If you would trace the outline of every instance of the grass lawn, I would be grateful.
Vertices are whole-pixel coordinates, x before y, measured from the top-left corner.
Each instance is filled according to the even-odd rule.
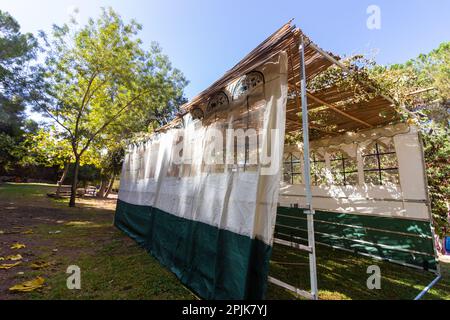
[[[182,285],[173,274],[168,271],[131,240],[113,227],[112,223],[115,204],[113,200],[80,199],[79,208],[67,208],[67,201],[55,201],[45,196],[55,186],[36,184],[2,184],[0,188],[0,257],[20,253],[23,259],[21,264],[8,270],[0,270],[0,299],[196,299],[195,295]],[[431,274],[319,246],[317,250],[320,297],[324,299],[412,299],[434,278]],[[279,246],[274,246],[270,275],[303,289],[309,289],[308,256],[302,252]],[[450,299],[450,265],[443,265],[444,279],[424,298],[431,299]],[[15,294],[9,292],[8,287],[32,279],[41,275],[46,280],[45,287],[34,292]],[[66,270],[69,265],[78,265],[81,269],[81,282],[82,290],[68,290],[66,286]],[[368,290],[366,286],[367,274],[367,267],[375,264],[380,266],[382,274],[381,290]],[[294,299],[299,298],[282,289],[269,284],[267,299]],[[17,242],[25,244],[25,248],[18,250],[10,250],[10,245]],[[49,264],[39,269],[33,269],[32,264],[36,262],[44,262]]]

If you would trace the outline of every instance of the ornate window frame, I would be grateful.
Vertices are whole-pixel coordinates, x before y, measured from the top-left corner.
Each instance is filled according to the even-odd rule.
[[[219,91],[210,98],[206,109],[206,115],[208,115],[214,112],[218,109],[225,107],[228,107],[230,102],[227,94],[223,91]]]
[[[241,97],[249,94],[258,87],[265,84],[265,78],[263,73],[255,70],[248,73],[239,79],[233,89],[232,94],[232,100],[235,101],[241,98]]]
[[[364,181],[367,185],[366,174],[369,173],[374,172],[378,173],[377,177],[379,182],[374,184],[380,186],[387,185],[383,178],[383,173],[386,172],[393,173],[397,175],[397,181],[400,181],[399,174],[399,170],[398,159],[396,151],[392,151],[382,152],[380,146],[385,145],[379,141],[375,141],[375,142],[366,147],[366,151],[370,148],[373,151],[370,153],[362,153],[361,158],[362,156],[363,165]],[[382,159],[384,156],[388,156],[391,155],[395,155],[396,166],[385,166]],[[376,168],[366,168],[365,160],[369,158],[375,158],[376,162]]]

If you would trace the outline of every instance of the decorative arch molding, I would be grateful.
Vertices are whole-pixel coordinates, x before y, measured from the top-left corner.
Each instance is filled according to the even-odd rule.
[[[194,106],[190,112],[191,116],[193,120],[202,120],[204,117],[204,112],[200,107],[196,106]]]
[[[234,88],[232,94],[232,99],[233,101],[237,100],[241,97],[249,94],[259,87],[265,84],[265,78],[263,73],[259,71],[251,71],[239,79]]]
[[[212,96],[209,101],[206,109],[206,113],[207,115],[215,111],[220,108],[229,106],[229,99],[227,95],[224,91],[220,91]]]

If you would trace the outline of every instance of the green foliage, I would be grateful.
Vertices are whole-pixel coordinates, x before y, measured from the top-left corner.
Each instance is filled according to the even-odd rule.
[[[430,197],[432,205],[433,218],[439,234],[448,233],[450,232],[449,225],[449,209],[448,204],[450,193],[450,129],[434,126],[434,128],[429,130],[426,134],[423,135],[424,141],[426,164]]]
[[[182,74],[171,66],[167,56],[163,55],[158,45],[152,44],[148,52],[142,48],[142,42],[137,36],[142,27],[134,21],[125,24],[119,15],[111,9],[104,9],[101,15],[95,20],[90,18],[86,26],[80,27],[74,22],[60,26],[54,26],[52,38],[48,43],[48,57],[46,61],[47,97],[35,105],[36,110],[42,112],[56,122],[70,144],[76,164],[90,147],[97,144],[96,153],[111,152],[106,148],[99,147],[106,141],[117,142],[137,131],[146,130],[156,122],[163,123],[171,119],[178,110],[178,104],[183,101],[183,89],[187,83]]]
[[[448,219],[449,210],[448,205],[450,194],[449,184],[450,166],[450,65],[450,42],[444,42],[436,49],[427,54],[423,54],[402,64],[387,66],[376,65],[374,61],[361,55],[356,55],[345,60],[342,62],[353,72],[348,72],[337,67],[331,67],[308,83],[308,89],[312,91],[318,91],[332,87],[340,88],[353,91],[352,103],[366,101],[376,94],[382,93],[394,98],[402,108],[399,108],[404,120],[417,125],[422,132],[425,146],[425,157],[433,216],[438,233],[449,228]],[[295,144],[302,140],[300,132],[286,137],[286,144]],[[321,112],[316,112],[312,118],[314,122],[326,126],[328,119],[322,119]],[[371,93],[360,89],[359,83],[372,83],[376,89]],[[345,104],[339,107],[345,111]]]
[[[38,50],[38,45],[37,41],[32,34],[24,34],[20,33],[20,27],[16,20],[9,14],[0,10],[0,104],[9,103],[22,105],[23,101],[28,97],[26,93],[30,84],[31,80],[34,80],[35,68],[29,63],[35,59]]]
[[[15,159],[14,154],[15,151],[17,147],[17,144],[15,139],[7,134],[2,132],[0,132],[0,174],[2,170],[6,170],[10,169],[11,166]]]
[[[64,130],[71,143],[75,157],[82,155],[99,135],[103,134],[108,126],[125,122],[121,130],[134,131],[137,123],[142,129],[149,125],[152,120],[171,117],[176,111],[175,103],[179,100],[186,82],[179,71],[172,68],[166,56],[162,55],[158,46],[153,44],[148,52],[141,48],[142,41],[136,37],[141,26],[135,22],[125,24],[113,9],[105,10],[97,20],[90,19],[86,26],[79,28],[75,25],[55,26],[47,60],[47,74],[51,87],[51,103],[40,104],[37,108],[55,120]],[[128,124],[134,128],[127,128]]]
[[[440,125],[445,127],[449,127],[450,113],[450,42],[444,42],[436,49],[427,54],[421,54],[416,58],[410,60],[403,64],[396,64],[388,67],[380,66],[375,67],[371,75],[386,91],[392,92],[396,100],[425,121],[431,120]]]
[[[25,109],[25,105],[29,100],[29,89],[32,83],[38,83],[36,69],[31,63],[34,59],[38,50],[38,45],[36,39],[30,34],[24,34],[20,33],[20,27],[16,20],[9,14],[0,10],[0,133],[1,137],[0,146],[0,171],[5,171],[12,168],[14,164],[17,160],[18,146],[22,139],[23,134],[30,131],[36,130],[36,124],[29,120],[26,120]]]
[[[19,100],[19,98],[12,98],[12,100],[9,100],[4,97],[0,97],[0,132],[7,134],[12,137],[19,137],[23,132],[22,126],[24,125],[25,117],[25,107]]]
[[[448,232],[449,224],[449,212],[448,203],[450,199],[450,119],[450,42],[444,42],[436,49],[427,54],[422,54],[418,57],[409,61],[402,65],[394,65],[386,72],[385,81],[390,79],[392,73],[400,79],[398,87],[399,99],[412,111],[418,115],[419,123],[423,133],[425,149],[425,156],[433,216],[438,233]],[[410,92],[419,92],[413,94]]]
[[[338,66],[332,66],[309,81],[307,88],[313,92],[319,92],[322,90],[334,87],[337,91],[342,90],[347,91],[351,91],[353,95],[351,103],[355,103],[367,101],[371,99],[381,92],[380,90],[369,90],[360,84],[373,84],[373,81],[370,76],[370,70],[375,66],[375,62],[361,55],[355,55],[341,61],[351,72],[347,71]]]
[[[373,69],[371,76],[387,91],[391,92],[399,103],[404,106],[415,116],[414,122],[421,128],[425,149],[425,157],[433,217],[437,232],[442,233],[449,228],[449,210],[448,205],[450,194],[449,182],[450,178],[450,68],[450,42],[444,42],[436,49],[427,54],[423,54],[402,64],[398,64],[387,67],[378,66]]]
[[[84,164],[80,166],[78,175],[77,180],[81,182],[80,183],[82,187],[85,187],[92,184],[97,185],[98,183],[101,179],[101,173],[100,169],[96,166],[91,164]],[[69,181],[73,181],[74,177],[74,164],[72,164],[68,173],[67,178]]]
[[[71,146],[68,140],[63,137],[53,126],[49,128],[41,128],[36,132],[26,133],[24,140],[20,145],[20,149],[18,149],[23,151],[23,155],[20,157],[20,164],[23,166],[37,166],[58,167],[62,169],[67,165],[74,162],[74,158]],[[94,149],[87,151],[80,160],[80,165],[90,165],[99,166],[100,161],[98,152]]]
[[[55,134],[55,130],[47,130],[42,128],[35,134],[26,134],[24,142],[20,145],[26,151],[24,155],[21,159],[21,165],[42,165],[51,167],[56,166],[62,169],[68,163],[73,162],[73,157],[71,147],[67,140],[58,138]]]

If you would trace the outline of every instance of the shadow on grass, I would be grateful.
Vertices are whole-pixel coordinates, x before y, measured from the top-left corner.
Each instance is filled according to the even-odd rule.
[[[49,277],[46,289],[29,294],[29,299],[67,299],[74,300],[109,299],[114,300],[123,299],[156,300],[179,299],[195,299],[194,295],[187,289],[179,283],[178,279],[144,251],[118,231],[111,228],[98,226],[95,228],[87,226],[80,227],[68,227],[62,231],[59,241],[59,246],[76,249],[84,246],[85,250],[74,256],[63,255],[59,263],[60,268]],[[70,265],[76,265],[80,267],[81,273],[81,290],[68,290],[66,284],[67,275],[64,269]],[[88,241],[90,232],[111,233],[110,237],[92,242]]]
[[[1,184],[0,189],[0,200],[9,206],[12,201],[18,206],[32,206],[29,214],[34,217],[29,219],[22,212],[25,208],[19,208],[18,215],[29,222],[28,226],[33,228],[34,233],[29,235],[20,235],[33,251],[30,259],[56,262],[51,268],[44,270],[31,270],[26,266],[24,275],[14,277],[19,282],[42,274],[47,280],[46,287],[41,291],[28,294],[14,296],[14,298],[35,299],[195,299],[194,295],[179,282],[176,277],[132,241],[112,226],[112,221],[114,210],[114,201],[92,198],[80,199],[76,208],[68,208],[68,200],[50,200],[45,194],[54,190],[55,186],[31,184]],[[318,283],[321,299],[412,299],[434,278],[433,274],[412,269],[325,247],[317,246]],[[275,245],[270,268],[270,275],[304,290],[309,290],[309,264],[308,255],[300,251]],[[443,279],[423,298],[428,299],[450,299],[450,265],[443,265]],[[78,265],[82,272],[82,291],[68,290],[66,286],[66,267],[73,264]],[[367,267],[371,265],[379,265],[382,275],[381,290],[368,290],[366,284],[368,276]],[[288,291],[269,284],[267,299],[299,299]],[[70,222],[82,222],[77,224],[70,225]],[[35,210],[41,206],[41,210]]]
[[[317,266],[319,293],[320,299],[351,299],[356,300],[389,299],[401,299],[412,300],[420,293],[422,289],[434,279],[435,275],[429,272],[417,270],[387,262],[375,260],[363,256],[321,246],[317,246]],[[304,290],[310,290],[309,269],[309,261],[307,253],[275,244],[270,267],[270,275],[292,285]],[[450,278],[447,273],[437,286],[431,290],[424,298],[428,299],[450,299]],[[369,276],[366,269],[373,264],[381,268],[381,290],[369,290],[366,283]],[[278,299],[295,298],[293,294],[270,284],[267,299]]]

